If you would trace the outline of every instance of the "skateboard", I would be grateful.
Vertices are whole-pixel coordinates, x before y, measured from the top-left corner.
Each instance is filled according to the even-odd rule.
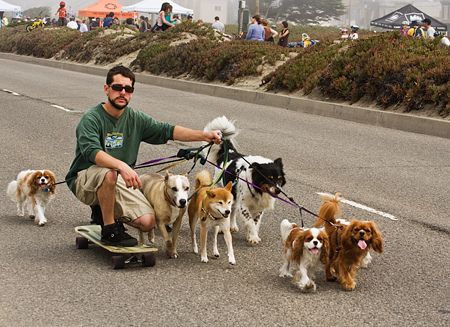
[[[155,257],[153,253],[158,251],[158,249],[144,244],[131,247],[112,246],[104,244],[101,240],[101,226],[97,225],[88,225],[75,227],[76,234],[82,235],[76,237],[76,249],[88,249],[89,243],[93,243],[112,253],[113,253],[112,260],[112,265],[113,269],[120,269],[125,268],[125,265],[139,263],[146,267],[151,267],[155,265],[156,261]]]

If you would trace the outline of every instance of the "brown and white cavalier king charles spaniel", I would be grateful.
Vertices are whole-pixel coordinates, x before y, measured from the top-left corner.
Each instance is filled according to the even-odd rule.
[[[354,290],[356,286],[356,273],[360,267],[366,267],[371,260],[369,250],[371,249],[381,254],[384,249],[384,243],[380,232],[376,225],[373,221],[363,221],[353,220],[349,222],[345,220],[335,218],[341,214],[340,203],[340,193],[333,195],[321,195],[323,203],[319,211],[319,216],[314,226],[319,227],[324,226],[330,241],[330,252],[329,261],[326,267],[326,276],[327,280],[332,281],[337,278],[344,290]]]
[[[314,281],[316,269],[322,264],[327,264],[329,255],[329,243],[327,234],[323,228],[300,228],[295,223],[291,223],[285,218],[281,223],[280,228],[283,247],[283,257],[284,261],[279,271],[279,277],[293,277],[293,281],[301,291],[316,291],[316,285]]]
[[[17,205],[17,216],[25,216],[24,210],[26,206],[29,215],[39,226],[43,226],[47,221],[45,214],[45,206],[53,199],[55,192],[55,185],[56,181],[55,174],[49,170],[25,170],[20,172],[15,180],[10,182],[7,188],[7,194]]]

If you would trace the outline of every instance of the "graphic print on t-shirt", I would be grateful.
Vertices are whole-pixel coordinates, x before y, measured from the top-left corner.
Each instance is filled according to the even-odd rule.
[[[105,148],[110,150],[113,149],[122,148],[123,146],[123,133],[117,132],[111,132],[107,133],[105,141]]]

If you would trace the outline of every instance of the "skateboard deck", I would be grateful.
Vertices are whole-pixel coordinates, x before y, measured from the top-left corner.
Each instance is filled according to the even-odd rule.
[[[101,241],[101,226],[97,225],[87,225],[85,226],[79,226],[75,227],[75,232],[80,235],[76,239],[76,247],[79,249],[87,249],[88,247],[89,241],[116,255],[112,257],[113,268],[115,269],[124,268],[125,264],[140,262],[145,266],[153,266],[155,263],[155,259],[153,253],[158,251],[158,249],[144,244],[131,247],[114,246],[105,244]]]

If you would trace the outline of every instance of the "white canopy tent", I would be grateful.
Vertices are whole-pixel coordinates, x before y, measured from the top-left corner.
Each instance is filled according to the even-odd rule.
[[[21,7],[19,6],[10,4],[2,0],[0,0],[0,12],[19,12],[21,11]]]
[[[167,2],[171,4],[173,8],[172,12],[176,14],[188,15],[192,15],[194,13],[193,10],[183,7],[170,0],[144,0],[140,2],[133,5],[123,7],[121,12],[137,12],[144,13],[157,14],[160,12],[162,4],[165,2]]]

